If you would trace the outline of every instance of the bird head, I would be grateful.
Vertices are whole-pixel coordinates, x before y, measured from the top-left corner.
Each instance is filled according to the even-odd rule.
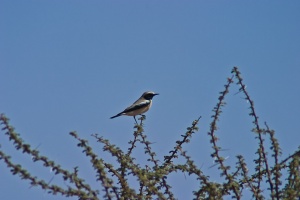
[[[155,96],[160,94],[156,93],[155,93],[151,91],[146,91],[148,92],[144,92],[142,96],[143,98],[147,100],[150,100]]]

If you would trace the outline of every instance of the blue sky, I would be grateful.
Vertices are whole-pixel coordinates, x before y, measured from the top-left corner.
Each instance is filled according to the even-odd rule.
[[[63,168],[71,169],[77,165],[83,178],[93,180],[94,173],[87,160],[68,133],[75,130],[82,137],[88,139],[97,152],[102,155],[101,148],[90,135],[96,132],[125,150],[129,147],[127,143],[132,138],[134,122],[132,117],[109,118],[131,104],[145,91],[150,90],[160,93],[154,100],[152,109],[146,114],[145,131],[160,159],[168,153],[193,120],[201,116],[199,131],[185,148],[204,171],[217,181],[219,174],[216,168],[208,168],[214,163],[210,155],[212,151],[207,134],[211,120],[212,110],[233,66],[238,66],[253,100],[262,124],[266,121],[275,130],[283,151],[283,157],[296,150],[299,145],[299,124],[300,108],[299,104],[300,40],[300,1],[123,1],[19,1],[1,0],[0,5],[0,112],[6,114],[25,141],[38,148],[41,153],[58,162]],[[239,89],[235,85],[227,97],[227,105],[221,118],[217,134],[220,138],[219,144],[225,149],[224,156],[229,156],[228,163],[236,163],[235,155],[243,153],[250,167],[258,144],[251,132],[252,126],[247,103],[241,94],[233,95]],[[38,199],[54,200],[66,198],[49,195],[37,188],[29,188],[29,183],[11,175],[2,162],[0,162],[0,186],[1,196],[5,199]],[[1,149],[11,155],[14,161],[30,168],[34,175],[50,180],[53,175],[49,169],[45,169],[38,164],[32,164],[29,157],[16,152],[6,138],[1,135]],[[173,185],[173,190],[178,199],[192,199],[191,190],[198,188],[193,177],[174,174],[169,179]],[[145,157],[140,146],[140,151],[134,152],[137,159],[143,161]],[[60,179],[55,177],[53,181],[60,184]]]

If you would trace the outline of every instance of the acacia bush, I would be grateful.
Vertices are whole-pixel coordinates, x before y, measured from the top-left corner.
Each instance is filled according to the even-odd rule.
[[[168,181],[168,176],[173,173],[185,173],[196,178],[199,184],[198,190],[193,191],[194,199],[208,199],[217,200],[229,196],[233,199],[242,199],[246,188],[251,194],[254,199],[284,199],[291,200],[300,198],[300,158],[300,149],[296,150],[287,157],[282,158],[281,149],[275,135],[275,131],[269,128],[266,123],[261,124],[256,112],[253,101],[248,93],[238,68],[234,67],[232,71],[232,75],[224,86],[224,90],[220,92],[216,105],[213,109],[212,119],[208,135],[212,150],[211,156],[216,162],[216,169],[225,180],[221,182],[212,181],[208,175],[204,174],[200,167],[195,164],[195,160],[189,156],[183,145],[189,143],[194,133],[198,130],[197,126],[201,117],[193,121],[191,125],[184,134],[180,136],[169,153],[164,156],[164,160],[158,160],[157,152],[152,151],[151,144],[143,130],[145,118],[144,114],[140,119],[139,123],[134,128],[133,138],[129,143],[128,149],[122,149],[115,145],[110,143],[110,141],[96,134],[92,135],[95,140],[103,146],[103,151],[107,152],[115,159],[117,164],[112,164],[97,155],[86,139],[82,139],[75,131],[69,134],[78,142],[78,146],[89,160],[95,171],[95,179],[100,183],[99,188],[94,188],[85,180],[79,176],[79,168],[75,167],[71,170],[64,169],[54,161],[45,156],[25,142],[9,123],[9,119],[2,113],[0,117],[2,131],[9,139],[17,150],[32,157],[32,161],[42,163],[44,167],[49,168],[58,176],[62,177],[67,184],[63,185],[55,185],[31,174],[30,169],[25,169],[21,165],[11,161],[9,154],[0,149],[0,160],[6,164],[12,175],[17,175],[25,181],[29,181],[31,186],[38,187],[54,195],[58,194],[68,197],[76,197],[81,200],[116,199],[176,199],[172,191],[172,183]],[[222,147],[218,143],[218,138],[216,134],[217,126],[222,109],[225,105],[225,98],[229,92],[229,88],[234,82],[240,87],[239,92],[243,93],[244,97],[249,103],[249,114],[253,120],[253,134],[257,142],[257,146],[254,173],[249,175],[248,166],[244,159],[243,155],[236,155],[236,166],[227,166],[225,158],[221,156]],[[148,156],[147,164],[142,167],[132,155],[132,151],[138,150],[137,143],[142,144],[146,156]],[[137,179],[139,187],[134,186],[128,180],[129,176]],[[179,164],[174,164],[174,160],[178,161],[181,156]],[[282,173],[284,169],[288,173]]]

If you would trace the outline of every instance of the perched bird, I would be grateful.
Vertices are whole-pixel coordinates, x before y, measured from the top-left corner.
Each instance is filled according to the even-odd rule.
[[[158,94],[151,91],[146,91],[148,92],[144,92],[141,97],[130,106],[125,109],[125,110],[110,118],[110,119],[118,117],[123,115],[132,116],[133,116],[136,123],[137,123],[135,116],[138,115],[142,114],[148,111],[150,108],[152,104],[152,98]]]

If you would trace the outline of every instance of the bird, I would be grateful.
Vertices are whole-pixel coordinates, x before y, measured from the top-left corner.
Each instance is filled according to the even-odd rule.
[[[114,116],[110,117],[110,119],[111,119],[124,115],[129,116],[133,116],[136,123],[137,123],[135,116],[138,115],[140,115],[148,111],[150,108],[152,104],[152,98],[157,95],[159,95],[159,94],[152,91],[147,91],[143,93],[141,97],[137,100],[130,106],[125,109],[121,112]]]

